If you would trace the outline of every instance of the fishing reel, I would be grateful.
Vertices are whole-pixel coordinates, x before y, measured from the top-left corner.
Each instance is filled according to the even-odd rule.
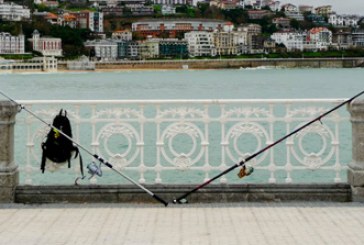
[[[98,165],[94,162],[87,164],[88,173],[91,175],[89,178],[90,179],[94,176],[96,175],[100,177],[102,176],[101,163]]]
[[[243,165],[238,174],[237,174],[239,178],[243,178],[243,177],[251,175],[254,171],[254,168],[252,167],[248,167],[250,166],[246,167],[247,166]]]

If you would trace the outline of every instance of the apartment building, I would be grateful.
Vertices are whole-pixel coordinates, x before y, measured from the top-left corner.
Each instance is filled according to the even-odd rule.
[[[234,39],[234,33],[232,32],[225,32],[217,31],[213,33],[213,43],[215,47],[217,56],[218,55],[236,55],[238,52],[238,48],[236,44],[235,46]]]
[[[324,27],[317,27],[309,30],[307,36],[307,43],[312,45],[316,50],[327,50],[328,48],[332,43],[332,33],[328,28]]]
[[[20,21],[24,19],[30,19],[30,9],[27,8],[20,5],[16,4],[12,2],[2,2],[4,3],[0,3],[0,20],[7,21]]]
[[[202,31],[194,31],[190,32],[184,34],[186,42],[187,40],[189,54],[191,57],[206,56],[216,56],[216,49],[213,43],[214,41],[214,37],[212,32]]]
[[[118,57],[118,45],[115,41],[103,39],[104,40],[97,40],[89,41],[85,42],[85,47],[87,47],[91,49],[94,49],[95,53],[95,57],[99,59],[106,60],[116,60]]]
[[[215,20],[193,19],[171,19],[167,20],[155,19],[150,19],[152,20],[139,21],[132,23],[132,32],[136,33],[140,36],[145,38],[149,36],[156,37],[160,37],[161,35],[165,35],[162,37],[176,38],[180,34],[182,35],[187,32],[196,31],[206,31],[211,32],[215,30],[222,30],[227,21],[221,20]]]
[[[282,44],[286,47],[287,51],[303,51],[304,47],[303,44],[304,46],[305,35],[301,33],[290,31],[280,31],[272,34],[271,37],[277,44]]]
[[[4,32],[0,33],[0,54],[24,54],[25,52],[25,40],[24,35],[14,36],[13,36],[9,33]]]
[[[358,27],[358,23],[360,19],[359,17],[355,16],[347,16],[334,14],[330,14],[328,18],[328,23],[336,27],[351,27],[355,28]]]
[[[325,6],[320,6],[315,8],[316,15],[317,14],[321,14],[319,15],[327,16],[332,13],[333,13],[332,6],[330,5],[323,5]]]

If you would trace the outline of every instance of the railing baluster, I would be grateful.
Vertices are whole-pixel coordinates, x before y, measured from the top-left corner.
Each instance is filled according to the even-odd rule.
[[[262,147],[295,128],[326,108],[329,108],[341,100],[307,100],[296,100],[149,100],[128,101],[123,100],[97,101],[25,101],[28,107],[36,106],[39,115],[50,121],[54,112],[63,107],[71,108],[74,136],[77,141],[88,141],[92,151],[116,162],[114,166],[131,173],[141,183],[174,184],[174,181],[186,183],[197,183],[209,178],[215,172],[228,167],[247,155],[257,147]],[[254,177],[240,180],[234,174],[221,177],[220,183],[262,182],[275,183],[291,183],[296,181],[297,173],[303,173],[307,170],[323,170],[332,173],[332,177],[324,181],[342,182],[341,176],[349,160],[343,160],[341,144],[350,144],[347,139],[339,141],[341,130],[340,126],[345,123],[349,125],[348,116],[342,110],[323,120],[328,122],[312,128],[287,140],[283,146],[271,149],[265,154],[249,162],[258,170]],[[36,184],[40,181],[32,178],[34,168],[38,170],[40,147],[33,145],[38,142],[41,134],[38,122],[30,119],[25,114],[26,120],[22,120],[19,114],[16,127],[26,134],[26,140],[22,142],[26,148],[26,155],[16,153],[16,158],[22,170],[25,170],[23,184]],[[317,146],[327,147],[318,153],[307,148],[307,137],[318,137]],[[89,181],[93,184],[100,183],[119,182],[106,178],[101,181],[94,178]],[[124,140],[123,147],[129,147],[126,155],[117,144],[121,136]],[[103,130],[108,130],[108,135],[101,141]],[[74,168],[77,176],[79,170],[77,164],[73,164]],[[112,152],[106,144],[110,144],[116,152]],[[132,145],[126,146],[125,139]],[[59,175],[68,171],[64,168]],[[91,131],[84,136],[85,130]],[[112,143],[106,143],[114,137]]]

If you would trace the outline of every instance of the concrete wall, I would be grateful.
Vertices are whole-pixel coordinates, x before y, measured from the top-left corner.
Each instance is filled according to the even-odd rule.
[[[14,132],[15,116],[17,112],[18,108],[16,104],[6,101],[0,101],[0,203],[6,203],[13,202],[15,197],[15,189],[19,182],[18,172],[18,168],[14,160]]]
[[[348,108],[351,114],[352,132],[352,161],[349,165],[348,172],[348,181],[351,186],[354,201],[364,201],[364,99],[360,100],[355,100]]]
[[[336,59],[324,58],[320,59],[316,58],[306,58],[304,59],[296,58],[294,59],[221,59],[189,60],[175,60],[167,61],[163,60],[159,61],[137,61],[115,62],[110,62],[106,63],[100,62],[96,63],[96,69],[182,69],[187,66],[190,69],[225,69],[232,68],[236,69],[243,68],[251,68],[264,66],[269,67],[300,68],[298,67],[325,68],[347,68],[360,67],[364,63],[364,59],[360,58],[352,58]],[[65,69],[61,64],[59,64],[59,69]]]

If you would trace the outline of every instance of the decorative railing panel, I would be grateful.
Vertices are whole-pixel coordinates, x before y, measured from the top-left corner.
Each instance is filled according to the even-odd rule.
[[[76,142],[107,160],[117,169],[143,184],[180,184],[199,183],[213,176],[277,140],[315,117],[338,104],[341,100],[209,100],[97,101],[20,101],[38,116],[50,123],[61,108],[66,109],[73,128],[73,136]],[[247,164],[255,168],[254,174],[244,179],[239,179],[234,171],[219,179],[216,183],[279,183],[346,182],[345,169],[351,158],[351,138],[349,116],[344,108],[334,112],[319,122],[308,127],[271,149],[261,154]],[[73,160],[71,171],[65,166],[49,164],[45,174],[41,174],[39,168],[41,157],[41,144],[50,128],[24,111],[17,116],[16,133],[16,147],[15,158],[21,169],[21,182],[25,184],[72,184],[75,177],[79,175],[78,159]],[[88,181],[94,184],[124,184],[128,182],[104,168],[103,178],[93,178]],[[82,152],[85,163],[94,161],[90,155]],[[53,174],[49,172],[58,168]]]

